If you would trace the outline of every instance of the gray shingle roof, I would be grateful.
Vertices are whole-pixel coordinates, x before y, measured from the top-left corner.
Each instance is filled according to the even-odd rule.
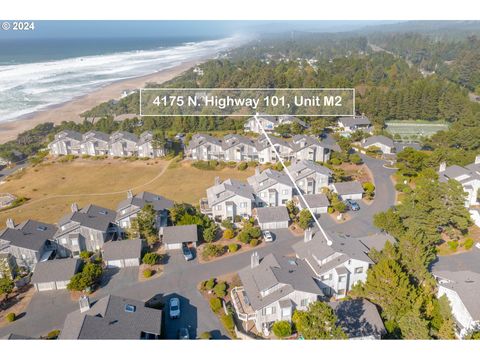
[[[162,311],[145,307],[144,302],[112,295],[109,295],[97,301],[88,311],[82,313],[78,310],[68,315],[65,321],[63,329],[60,335],[60,339],[140,339],[143,332],[160,335],[161,331]],[[126,312],[126,305],[130,305],[134,308],[134,312]]]
[[[138,138],[135,134],[123,131],[116,131],[118,132],[114,132],[110,137],[111,144],[112,143],[121,140],[125,140],[137,143],[138,142]]]
[[[177,226],[168,226],[163,228],[163,237],[162,241],[167,244],[174,244],[192,242],[196,243],[198,240],[198,232],[197,225],[181,225]]]
[[[289,221],[289,215],[287,210],[285,206],[278,206],[276,207],[266,207],[256,208],[257,217],[259,223],[263,223],[280,222]]]
[[[222,140],[219,139],[207,134],[194,134],[188,145],[188,149],[193,149],[201,145],[207,144],[209,143],[220,146],[222,145]]]
[[[52,240],[57,229],[55,225],[45,223],[32,220],[27,220],[16,226],[14,229],[6,228],[0,232],[0,239],[8,241],[10,245],[37,251],[41,249],[47,240]]]
[[[347,182],[338,182],[333,184],[334,189],[336,190],[335,192],[339,195],[361,194],[363,194],[363,188],[360,182],[356,181],[351,181]]]
[[[308,267],[303,261],[297,259],[284,257],[277,257],[270,253],[262,259],[259,265],[253,268],[247,267],[239,271],[239,276],[251,305],[254,310],[259,310],[286,296],[296,290],[320,295],[323,293],[313,279],[313,274]],[[279,284],[285,285],[263,297],[261,292]]]
[[[330,204],[328,199],[326,195],[324,194],[305,194],[303,196],[309,207],[313,208],[328,207]],[[306,206],[303,200],[300,196],[296,196],[298,202],[299,201],[300,203],[302,208],[306,208]]]
[[[109,142],[110,140],[110,136],[107,134],[102,132],[96,131],[89,131],[83,135],[83,139],[84,141],[89,140],[97,140],[105,142]]]
[[[79,267],[80,263],[80,259],[69,258],[64,259],[59,259],[51,260],[40,262],[36,264],[35,269],[31,281],[36,284],[40,283],[62,281],[66,281],[70,280],[77,271]]]
[[[293,187],[293,184],[288,176],[283,172],[276,171],[271,169],[267,169],[259,174],[253,175],[247,179],[248,183],[252,186],[254,191],[257,192],[261,191],[270,187],[277,184],[281,184]]]
[[[438,260],[432,264],[432,272],[435,276],[449,281],[449,283],[442,281],[441,285],[454,291],[458,294],[470,314],[476,321],[480,320],[480,303],[478,300],[480,297],[480,250],[474,248],[470,251],[465,253],[455,255],[438,257]]]
[[[140,258],[142,249],[142,239],[132,239],[128,240],[111,241],[107,242],[103,245],[103,259],[107,261],[126,259]]]
[[[366,147],[370,146],[376,143],[380,143],[393,148],[394,144],[393,140],[385,136],[381,135],[375,135],[377,136],[372,136],[365,139],[362,143],[363,146]]]
[[[349,338],[353,338],[373,336],[380,338],[386,331],[382,320],[375,305],[364,299],[356,299],[352,300],[334,302],[330,302],[329,305],[333,308],[338,320],[337,325],[342,328]]]
[[[366,117],[362,116],[356,116],[354,117],[343,117],[339,118],[339,122],[340,120],[344,126],[349,127],[361,125],[371,125],[371,124],[370,120]]]
[[[76,131],[72,130],[64,130],[56,134],[55,139],[58,139],[69,138],[79,141],[83,140],[82,139],[82,134]]]
[[[172,208],[174,205],[173,201],[159,195],[148,192],[142,192],[137,194],[130,198],[127,198],[123,200],[118,204],[117,209],[116,220],[118,220],[132,215],[133,214],[138,212],[146,206],[144,205],[150,204],[153,206],[154,210],[158,212],[164,210]],[[130,206],[134,207],[130,211],[124,214],[121,213],[121,210],[128,208]]]
[[[317,173],[323,175],[330,177],[332,175],[332,171],[329,169],[312,161],[308,160],[301,160],[303,161],[298,161],[287,168],[290,173],[295,180],[297,180]]]
[[[59,222],[60,227],[66,224],[71,221],[77,223],[81,226],[88,228],[94,229],[99,231],[106,232],[110,226],[114,222],[116,215],[116,211],[112,210],[91,204],[78,211],[69,214],[62,218]],[[57,233],[57,236],[64,232],[60,228]]]
[[[232,179],[228,179],[219,185],[215,185],[207,189],[207,196],[209,205],[213,206],[226,200],[236,195],[243,197],[250,200],[254,200],[253,192],[253,188],[249,185],[239,181]]]

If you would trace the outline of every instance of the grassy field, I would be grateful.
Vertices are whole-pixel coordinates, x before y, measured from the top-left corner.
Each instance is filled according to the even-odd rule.
[[[410,120],[405,120],[403,121],[387,121],[385,125],[387,131],[394,135],[398,134],[403,138],[410,138],[413,136],[419,137],[424,136],[428,137],[432,135],[441,130],[447,130],[449,125],[444,122],[434,121]]]
[[[16,208],[0,212],[0,229],[8,217],[13,218],[17,223],[29,218],[55,223],[64,215],[70,211],[70,205],[74,202],[78,203],[80,207],[92,203],[112,209],[116,209],[118,202],[126,197],[127,190],[132,189],[134,193],[142,191],[149,191],[157,193],[178,202],[186,202],[197,205],[200,198],[205,196],[205,189],[214,184],[214,179],[217,175],[223,180],[229,177],[244,180],[255,172],[252,168],[242,172],[236,169],[226,168],[216,171],[202,171],[194,168],[187,162],[182,162],[168,168],[169,162],[163,160],[147,161],[130,161],[109,159],[105,160],[90,160],[78,159],[69,163],[47,162],[35,167],[30,167],[12,176],[0,185],[0,193],[11,193],[19,197],[23,196],[31,199],[26,203]]]

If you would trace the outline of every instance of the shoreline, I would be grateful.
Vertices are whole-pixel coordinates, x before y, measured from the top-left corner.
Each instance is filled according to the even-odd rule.
[[[0,123],[0,144],[13,140],[22,132],[29,130],[42,123],[51,122],[57,125],[64,121],[82,122],[83,119],[80,114],[104,102],[114,99],[120,99],[122,91],[126,89],[137,89],[142,87],[149,82],[163,83],[172,79],[180,75],[196,65],[208,60],[211,57],[200,57],[181,62],[173,67],[150,74],[113,82],[101,88],[59,104],[52,105],[44,109],[28,114],[23,115],[13,120]]]

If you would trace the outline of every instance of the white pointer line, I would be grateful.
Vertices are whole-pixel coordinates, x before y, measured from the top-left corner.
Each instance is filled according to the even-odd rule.
[[[258,118],[258,112],[254,117],[263,134],[266,138],[274,152],[277,158],[282,165],[285,172],[292,182],[297,192],[303,201],[305,205],[311,214],[316,224],[320,230],[325,239],[328,245],[332,245],[332,241],[328,238],[327,234],[320,224],[316,216],[311,208],[305,199],[304,196],[300,190],[291,174],[287,168],[282,158],[273,144],[269,136],[266,132],[263,126]]]

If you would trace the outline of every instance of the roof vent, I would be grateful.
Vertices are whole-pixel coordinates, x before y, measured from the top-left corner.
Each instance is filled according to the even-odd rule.
[[[6,224],[7,228],[14,229],[15,227],[15,223],[13,219],[12,218],[8,218],[6,221]]]
[[[40,231],[46,231],[47,229],[47,227],[42,225],[41,225],[37,227],[37,230]]]
[[[103,210],[99,210],[99,214],[103,215],[107,215],[107,211]]]
[[[130,313],[134,313],[136,310],[136,306],[130,304],[126,304],[124,310],[126,311],[124,312]]]

